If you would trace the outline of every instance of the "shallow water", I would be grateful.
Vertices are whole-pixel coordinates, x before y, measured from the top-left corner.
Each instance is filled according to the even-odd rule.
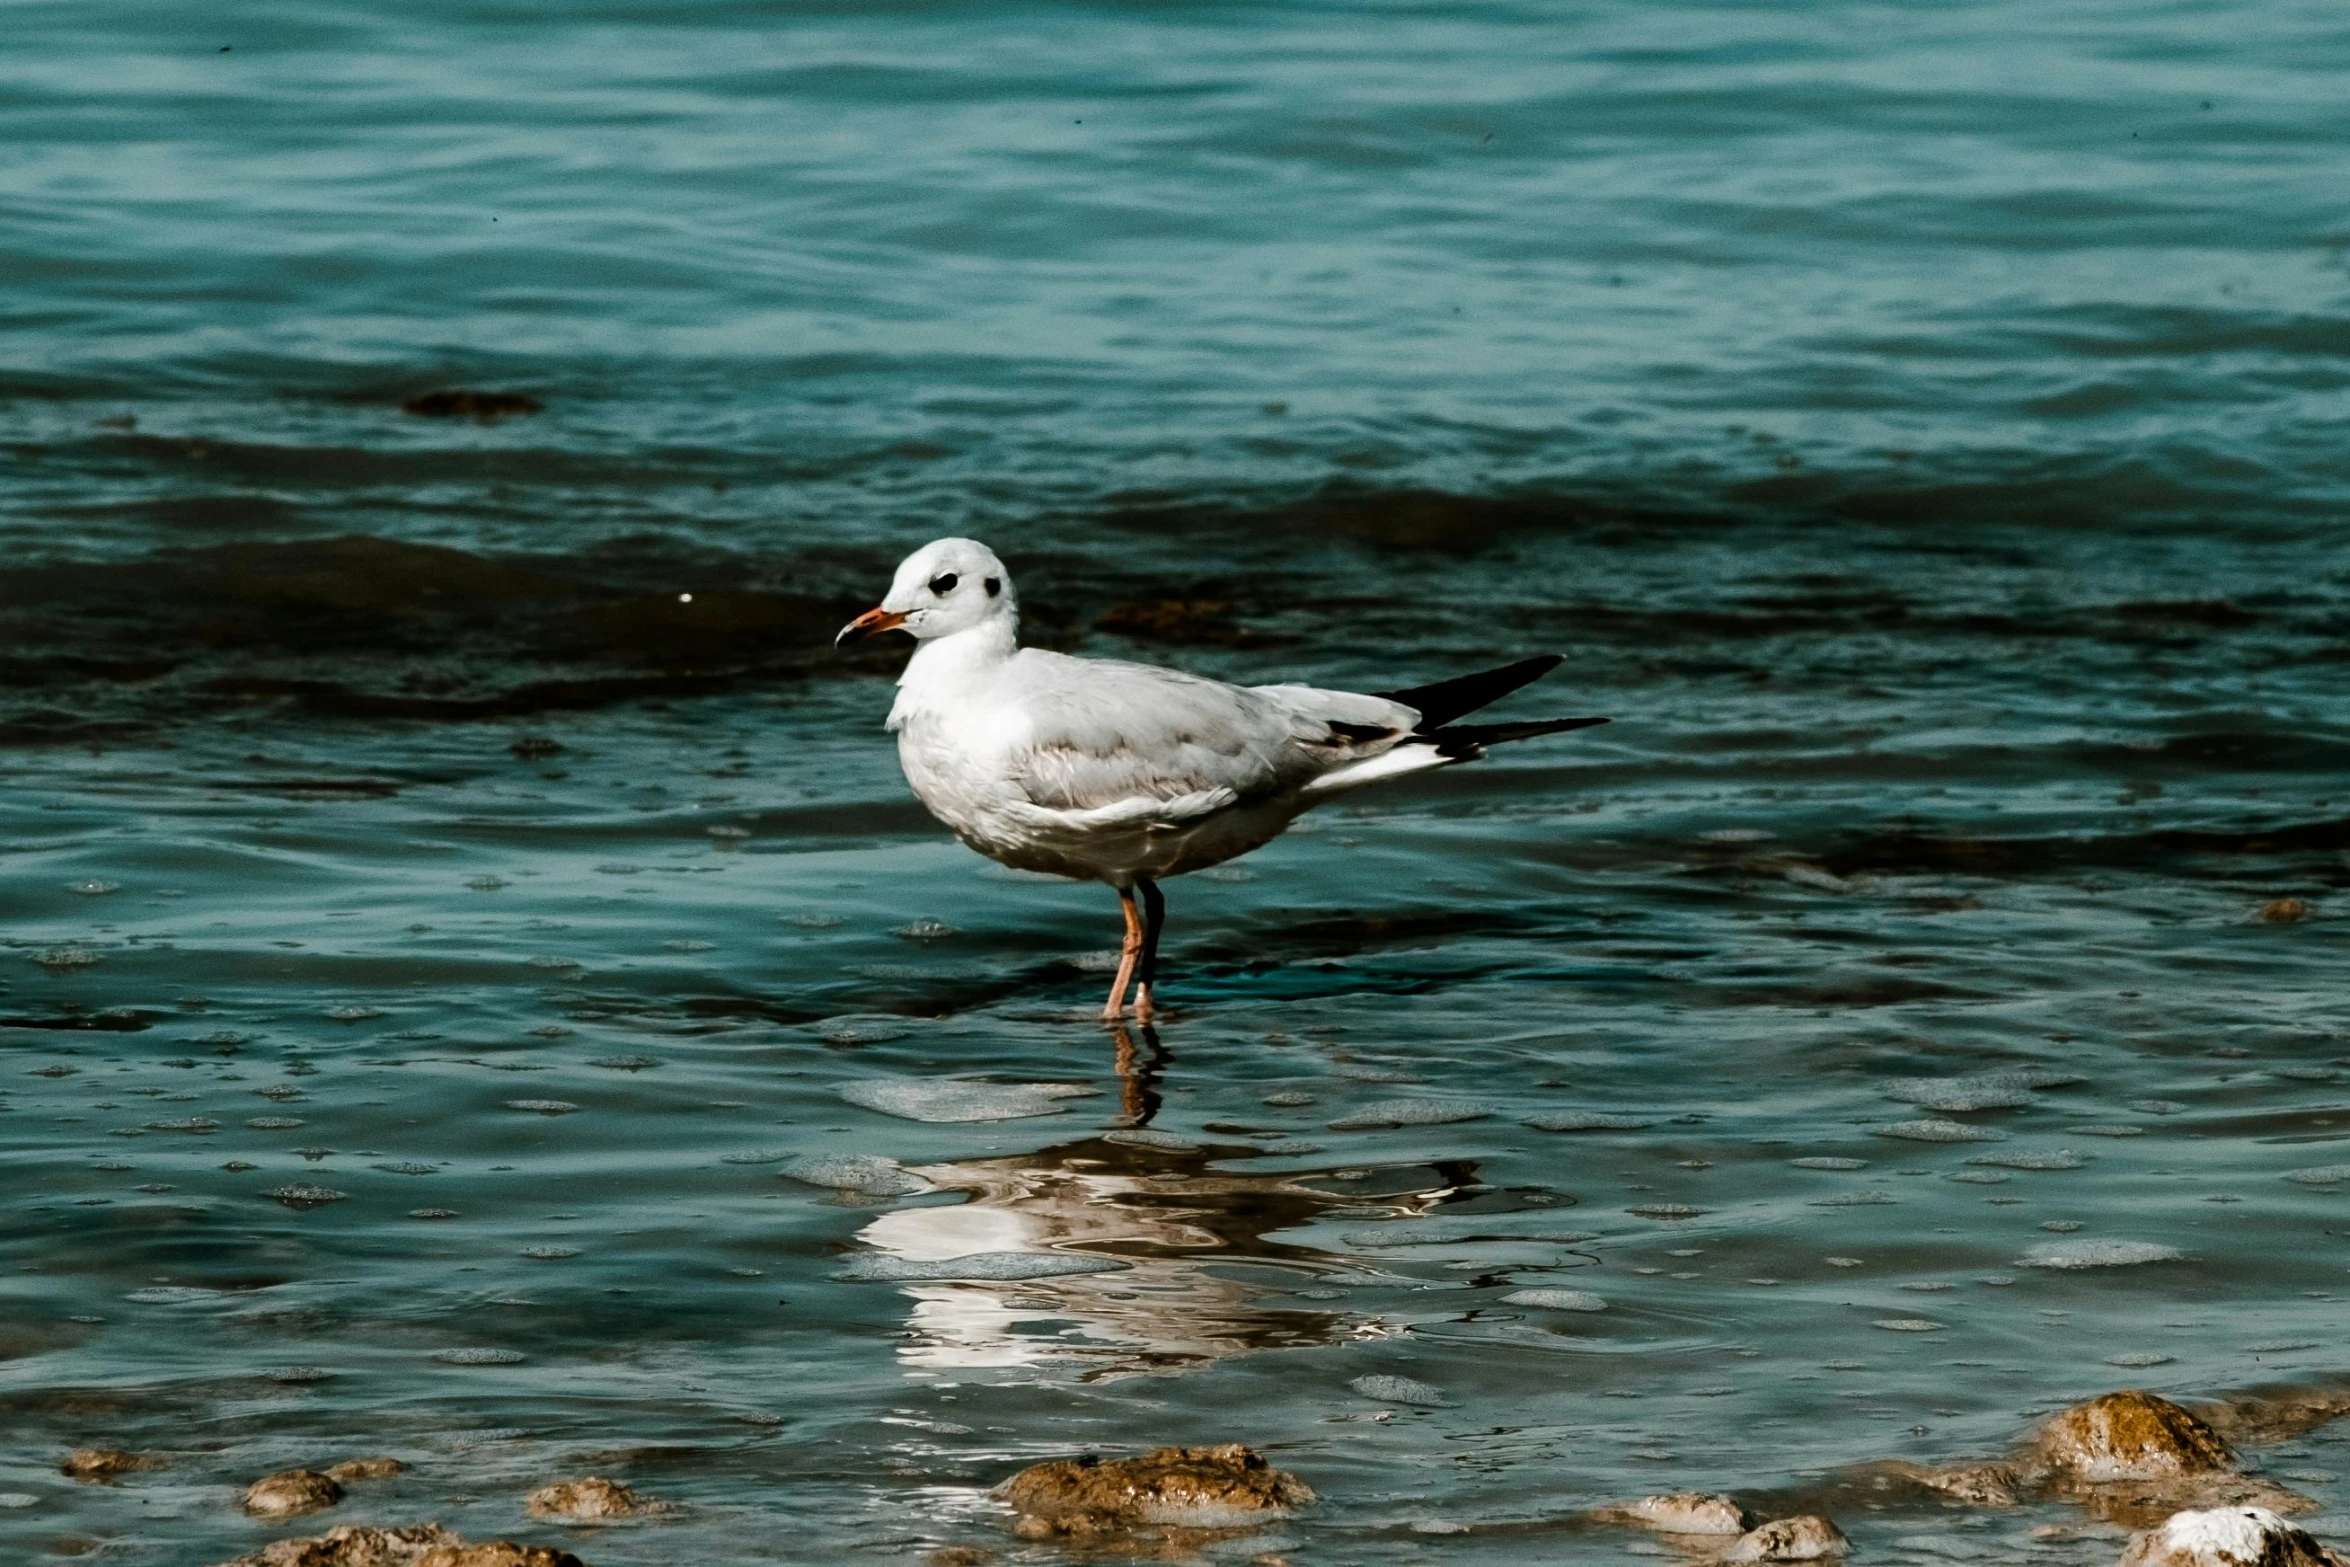
[[[1003,1544],[985,1488],[1037,1457],[1243,1438],[1316,1486],[1324,1507],[1230,1552],[1352,1563],[1626,1559],[1656,1543],[1572,1523],[1593,1502],[1692,1485],[1833,1508],[1871,1561],[2110,1560],[2111,1536],[2029,1541],[2061,1507],[1983,1515],[1837,1489],[1850,1465],[1995,1453],[2039,1411],[2121,1384],[2189,1395],[2337,1377],[2350,1235],[2350,1055],[2336,889],[2350,877],[2343,263],[2338,174],[2345,34],[2317,7],[1312,7],[402,8],[398,17],[291,1],[220,24],[157,7],[16,6],[0,83],[8,463],[0,467],[0,1159],[0,1552],[198,1564],[293,1530],[243,1519],[235,1488],[273,1469],[388,1451],[414,1464],[319,1520],[437,1518],[473,1536],[565,1537],[520,1508],[543,1479],[603,1471],[685,1506],[672,1521],[565,1536],[594,1564],[910,1560],[941,1544]],[[880,727],[894,654],[826,650],[907,545],[948,530],[986,536],[1013,562],[1035,640],[1239,677],[1401,686],[1547,646],[1570,665],[1509,709],[1619,721],[1348,802],[1239,865],[1173,883],[1166,1025],[1122,1040],[1091,1021],[1118,926],[1108,893],[989,868],[909,801]],[[2258,1454],[2348,1530],[2342,1428]],[[486,423],[404,415],[403,398],[448,385],[527,392],[545,411]],[[71,1485],[56,1460],[98,1442],[169,1458],[111,1488]]]

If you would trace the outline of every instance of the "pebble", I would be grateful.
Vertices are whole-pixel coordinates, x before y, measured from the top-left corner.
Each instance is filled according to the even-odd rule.
[[[2269,1509],[2254,1507],[2228,1507],[2176,1512],[2161,1525],[2133,1536],[2120,1558],[2120,1567],[2342,1567],[2343,1559]]]
[[[121,1448],[92,1447],[73,1450],[60,1464],[59,1472],[71,1479],[88,1483],[104,1483],[126,1472],[162,1467],[161,1462],[153,1456],[134,1454]]]
[[[566,1522],[597,1522],[618,1519],[668,1515],[676,1510],[672,1504],[640,1495],[627,1485],[598,1475],[575,1480],[555,1482],[531,1492],[525,1504],[531,1516]]]
[[[244,1493],[241,1506],[248,1515],[261,1518],[280,1518],[300,1515],[329,1508],[340,1502],[345,1494],[341,1485],[327,1475],[308,1469],[293,1469],[273,1474],[255,1482]]]
[[[1831,1520],[1817,1515],[1804,1515],[1770,1521],[1736,1538],[1720,1559],[1726,1562],[1800,1562],[1840,1556],[1850,1549],[1850,1541]]]
[[[558,1548],[522,1545],[508,1541],[473,1543],[435,1523],[404,1526],[340,1525],[317,1537],[297,1537],[274,1541],[220,1567],[588,1567],[577,1556]]]
[[[1067,1537],[1098,1539],[1144,1529],[1217,1530],[1244,1528],[1278,1519],[1316,1500],[1313,1491],[1295,1476],[1274,1467],[1259,1453],[1238,1443],[1215,1446],[1160,1448],[1132,1458],[1056,1460],[1028,1467],[997,1488],[995,1494],[1017,1513],[1011,1532],[1031,1541]]]
[[[2226,1444],[2206,1422],[2174,1402],[2142,1391],[2126,1389],[2067,1409],[2050,1419],[2034,1437],[2033,1452],[2047,1466],[2074,1479],[2090,1482],[2154,1480],[2233,1468],[2233,1458]]]
[[[1745,1535],[1753,1526],[1752,1516],[1730,1496],[1695,1492],[1678,1492],[1640,1497],[1632,1501],[1601,1508],[1592,1515],[1599,1521],[1631,1524],[1669,1534],[1732,1537]]]

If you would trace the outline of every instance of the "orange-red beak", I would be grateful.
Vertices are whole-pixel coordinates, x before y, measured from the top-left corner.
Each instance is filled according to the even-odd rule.
[[[869,636],[901,627],[907,617],[904,613],[875,608],[862,614],[842,628],[835,640],[836,649]]]

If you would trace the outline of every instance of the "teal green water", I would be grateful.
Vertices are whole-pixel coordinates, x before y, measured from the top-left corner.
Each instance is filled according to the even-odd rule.
[[[2041,1410],[2122,1384],[2192,1396],[2336,1378],[2350,1255],[2350,1049],[2338,891],[2350,874],[2341,69],[2346,35],[2320,7],[672,7],[406,7],[396,16],[290,1],[229,16],[17,5],[0,74],[0,445],[0,1556],[211,1564],[297,1528],[243,1518],[237,1489],[273,1469],[387,1452],[412,1464],[314,1522],[439,1519],[471,1536],[561,1540],[595,1565],[914,1561],[945,1544],[1010,1549],[986,1488],[1039,1457],[1245,1439],[1314,1484],[1321,1507],[1221,1553],[1340,1565],[1629,1559],[1655,1544],[1574,1521],[1597,1501],[1690,1486],[1833,1505],[1866,1561],[2110,1561],[2113,1538],[2032,1539],[2062,1508],[1976,1513],[1833,1491],[1850,1465],[1994,1453]],[[994,870],[920,813],[881,730],[894,654],[828,651],[907,547],[948,531],[984,537],[1012,563],[1035,640],[1231,677],[1389,689],[1552,648],[1569,663],[1510,712],[1612,712],[1617,723],[1348,801],[1243,863],[1173,883],[1164,1026],[1121,1041],[1092,1020],[1119,927],[1108,892]],[[660,1523],[578,1532],[524,1517],[528,1489],[594,1471],[681,1504]],[[2324,1429],[2259,1456],[2344,1534],[2343,1433]],[[527,393],[543,410],[487,422],[404,414],[404,399],[449,386]],[[104,1443],[165,1461],[104,1488],[55,1473],[67,1449]],[[1096,1271],[1036,1272],[949,1260],[1014,1251]],[[1591,1293],[1599,1311],[1508,1300],[1526,1289]]]

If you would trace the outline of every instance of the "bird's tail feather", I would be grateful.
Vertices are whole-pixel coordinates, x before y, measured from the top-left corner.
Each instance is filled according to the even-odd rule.
[[[1525,659],[1505,666],[1405,690],[1378,694],[1419,711],[1422,731],[1432,731],[1464,715],[1487,706],[1514,691],[1542,677],[1563,662],[1563,655],[1547,654]]]

